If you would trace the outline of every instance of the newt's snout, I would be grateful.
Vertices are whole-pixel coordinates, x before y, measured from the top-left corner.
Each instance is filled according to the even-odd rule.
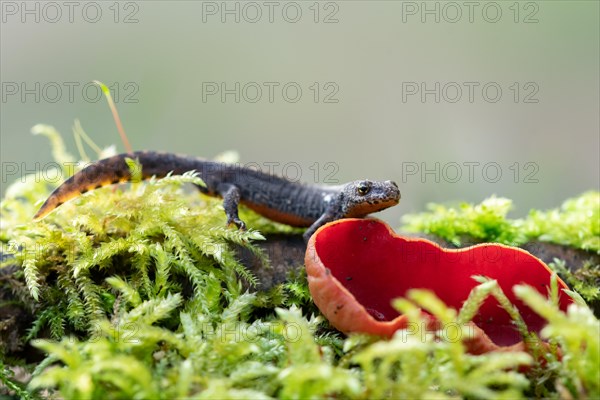
[[[396,199],[398,203],[401,197],[401,196],[398,185],[397,185],[395,181],[388,180],[383,183],[388,186],[389,190],[390,196],[392,199]]]
[[[394,205],[398,203],[401,197],[401,194],[397,185],[396,182],[388,180],[383,183],[387,186],[387,188],[389,199],[389,200],[394,201],[395,199],[395,201]]]

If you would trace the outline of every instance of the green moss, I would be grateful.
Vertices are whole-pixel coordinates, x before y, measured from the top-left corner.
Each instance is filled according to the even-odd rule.
[[[11,393],[17,396],[22,400],[26,400],[34,398],[26,389],[22,383],[17,381],[14,377],[14,371],[6,367],[4,362],[0,358],[0,381],[5,388]],[[2,394],[1,390],[2,386],[0,386],[0,394]]]
[[[546,211],[531,210],[525,219],[510,219],[506,217],[512,206],[512,201],[505,198],[490,197],[477,205],[463,203],[455,208],[437,204],[428,204],[428,212],[403,216],[403,230],[411,232],[422,232],[435,235],[445,239],[460,247],[462,239],[474,240],[484,242],[496,242],[512,245],[519,245],[532,240],[539,240],[568,246],[600,254],[600,191],[589,191],[576,198],[566,200],[560,208]]]
[[[589,191],[575,198],[566,200],[559,209],[554,209],[546,211],[532,210],[524,221],[518,221],[517,225],[521,228],[529,240],[536,239],[595,252],[600,255],[600,191]]]
[[[525,240],[511,221],[505,217],[512,207],[511,199],[492,197],[484,200],[481,204],[477,205],[462,202],[457,208],[432,203],[427,205],[429,212],[417,214],[406,215],[402,218],[405,224],[402,229],[409,232],[423,232],[441,237],[457,246],[461,245],[462,240],[486,242],[497,242],[511,244]]]
[[[253,242],[263,238],[260,232],[290,232],[289,228],[275,224],[244,209],[243,218],[251,228],[244,232],[225,227],[225,217],[220,202],[186,189],[185,184],[202,184],[197,176],[188,174],[149,182],[96,190],[63,205],[39,223],[30,219],[53,186],[32,177],[10,188],[0,207],[2,252],[10,251],[15,257],[3,263],[20,267],[12,280],[0,280],[1,288],[18,294],[13,301],[31,312],[33,322],[24,337],[48,356],[41,363],[29,366],[33,376],[26,389],[14,381],[9,368],[0,364],[0,379],[9,391],[34,398],[42,389],[62,398],[345,398],[457,398],[594,397],[600,394],[593,372],[600,370],[599,322],[584,304],[573,306],[565,313],[526,287],[516,288],[519,297],[551,322],[541,335],[562,347],[562,359],[552,350],[538,359],[523,353],[468,355],[461,340],[438,340],[422,330],[418,308],[424,308],[451,326],[465,326],[487,296],[495,296],[511,314],[527,340],[539,340],[524,331],[520,318],[493,281],[483,280],[460,311],[449,309],[430,292],[413,290],[395,304],[411,317],[417,330],[399,331],[391,341],[361,335],[341,336],[315,312],[303,272],[264,294],[252,289],[254,277],[236,260],[233,245],[241,245],[264,258]],[[455,240],[473,231],[480,240],[520,241],[523,230],[505,218],[510,202],[495,198],[479,206],[466,206],[460,210],[440,209],[446,220],[439,215],[429,226]],[[532,366],[526,375],[515,368],[524,363]],[[69,156],[51,134],[63,160]],[[242,289],[241,279],[250,284],[250,290]]]
[[[549,265],[555,271],[565,277],[567,283],[588,302],[598,304],[600,301],[600,265],[594,264],[588,261],[584,263],[582,267],[573,272],[568,269],[565,262],[559,259],[555,259],[555,261]]]

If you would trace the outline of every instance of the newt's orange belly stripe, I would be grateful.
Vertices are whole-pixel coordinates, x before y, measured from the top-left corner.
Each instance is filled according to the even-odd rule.
[[[254,203],[242,200],[241,203],[254,211],[267,218],[274,221],[288,225],[296,227],[307,227],[311,225],[316,221],[310,219],[304,218],[291,214],[279,211],[264,205]]]
[[[54,193],[47,200],[34,217],[34,220],[40,219],[50,213],[50,212],[64,203],[80,195],[92,190],[118,183],[123,183],[128,181],[127,177],[115,178],[110,177],[109,179],[105,179],[98,181],[86,181],[74,183],[71,185],[59,187],[58,191]]]

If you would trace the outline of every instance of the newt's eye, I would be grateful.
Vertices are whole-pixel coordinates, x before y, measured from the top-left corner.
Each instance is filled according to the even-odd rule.
[[[359,195],[363,196],[369,193],[371,186],[369,183],[365,182],[360,182],[357,187],[357,191]]]

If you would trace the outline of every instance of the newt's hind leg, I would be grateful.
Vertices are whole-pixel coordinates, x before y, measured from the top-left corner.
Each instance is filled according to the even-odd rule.
[[[235,224],[239,229],[245,230],[245,223],[239,219],[238,212],[238,207],[240,199],[240,191],[238,187],[232,184],[220,184],[217,189],[218,193],[222,196],[223,200],[223,205],[227,219],[227,225]]]

